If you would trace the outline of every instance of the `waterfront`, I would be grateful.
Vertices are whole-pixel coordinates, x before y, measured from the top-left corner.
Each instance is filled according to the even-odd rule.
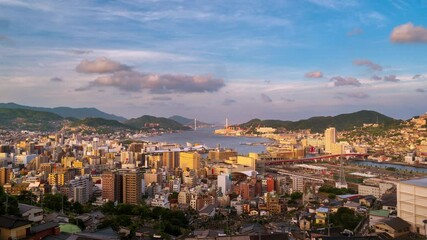
[[[175,133],[170,133],[152,137],[143,138],[142,140],[150,141],[155,142],[160,142],[177,143],[186,146],[187,142],[193,144],[202,144],[207,146],[211,148],[216,148],[219,144],[221,148],[231,148],[238,151],[239,154],[247,155],[250,152],[261,153],[266,151],[266,147],[260,143],[272,142],[272,140],[264,138],[256,137],[246,137],[242,136],[240,137],[232,136],[216,135],[213,133],[215,129],[213,128],[202,128],[195,131],[186,131]]]
[[[383,168],[387,168],[389,167],[394,168],[397,170],[409,171],[421,173],[427,173],[427,168],[410,166],[397,164],[389,163],[382,163],[370,161],[352,161],[351,164],[355,164],[355,165],[371,167]]]

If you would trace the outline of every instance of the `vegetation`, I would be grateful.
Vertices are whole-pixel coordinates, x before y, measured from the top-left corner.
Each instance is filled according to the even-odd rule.
[[[123,122],[127,125],[136,129],[155,128],[160,128],[174,130],[189,130],[190,128],[179,123],[173,120],[161,117],[157,117],[146,115],[143,116],[138,118],[134,118]],[[149,124],[158,124],[158,126],[152,127],[148,127],[147,125]]]
[[[340,207],[336,213],[330,214],[330,223],[332,223],[336,226],[340,226],[344,228],[345,229],[354,230],[361,220],[362,220],[362,216],[358,215],[356,215],[354,211],[351,209],[344,207]]]
[[[12,215],[19,215],[18,201],[16,197],[8,195],[4,190],[3,186],[0,186],[0,215],[5,215],[3,214]],[[6,210],[6,204],[7,206],[7,213]]]
[[[314,132],[323,132],[326,128],[331,127],[335,127],[339,131],[347,130],[351,130],[355,127],[361,127],[365,123],[378,123],[383,126],[387,127],[392,126],[397,126],[401,122],[399,121],[381,114],[374,111],[368,111],[364,110],[358,112],[347,114],[343,114],[332,117],[331,116],[325,117],[313,117],[305,120],[301,120],[294,122],[290,121],[272,120],[267,120],[253,119],[246,123],[239,125],[240,127],[245,128],[255,128],[259,126],[272,127],[280,129],[280,128],[284,128],[288,130],[310,129]]]
[[[103,228],[110,225],[113,229],[117,230],[119,226],[128,226],[134,232],[138,227],[142,226],[145,221],[150,221],[154,223],[154,228],[160,233],[166,233],[174,236],[178,236],[182,234],[184,230],[188,228],[188,219],[183,211],[174,210],[158,207],[150,208],[145,205],[118,204],[116,207],[113,202],[108,202],[101,207],[102,212],[107,215],[107,218],[99,228]]]
[[[30,130],[32,131],[36,130],[43,131],[59,129],[62,125],[65,120],[60,116],[53,113],[44,112],[28,110],[24,109],[12,109],[0,108],[0,127],[8,129]]]
[[[69,118],[69,117],[78,119],[93,118],[101,118],[114,120],[121,121],[121,122],[126,120],[125,118],[111,114],[106,113],[99,110],[95,108],[80,108],[58,107],[54,108],[34,107],[21,105],[13,103],[0,103],[0,108],[15,109],[23,109],[42,112],[46,112],[53,113],[60,116],[64,118]]]
[[[354,190],[350,189],[343,188],[339,188],[328,186],[327,187],[326,185],[319,188],[319,192],[323,192],[325,193],[337,195],[350,194],[355,194],[356,192]]]

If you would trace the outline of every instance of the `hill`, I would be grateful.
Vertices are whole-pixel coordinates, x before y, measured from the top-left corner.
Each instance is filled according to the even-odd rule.
[[[48,112],[44,112],[36,111],[25,109],[16,109],[0,108],[0,128],[6,129],[19,130],[42,131],[54,131],[60,129],[67,120],[60,116],[56,114]]]
[[[396,120],[394,119],[374,111],[363,110],[353,113],[346,114],[342,114],[335,116],[323,116],[313,117],[308,119],[296,121],[266,120],[254,119],[248,122],[238,125],[242,128],[255,128],[259,126],[271,127],[278,128],[284,128],[288,130],[310,129],[314,132],[323,132],[326,128],[331,127],[335,127],[338,131],[349,130],[353,129],[355,127],[361,127],[365,123],[377,123],[381,124],[385,126],[391,126],[400,123],[400,120]]]
[[[131,127],[119,122],[119,121],[100,118],[86,118],[82,120],[77,120],[71,123],[69,126],[72,130],[83,130],[86,132],[95,132],[101,134],[110,133],[121,130],[131,130]]]
[[[185,117],[177,115],[175,115],[168,118],[169,119],[173,120],[185,126],[188,126],[193,127],[194,125],[194,119],[185,118]],[[198,126],[210,126],[214,124],[211,124],[199,121],[200,120],[196,120],[197,127]]]
[[[122,122],[126,120],[126,118],[103,112],[95,108],[81,108],[59,107],[52,108],[38,107],[34,107],[16,104],[17,103],[0,103],[0,108],[15,109],[26,109],[35,111],[48,112],[56,114],[64,118],[75,118],[79,119],[92,118],[101,118],[119,121]]]
[[[135,118],[125,121],[124,124],[137,129],[152,128],[161,128],[173,130],[189,130],[190,128],[176,121],[167,118],[150,116],[148,115],[144,115],[144,116],[137,118]]]

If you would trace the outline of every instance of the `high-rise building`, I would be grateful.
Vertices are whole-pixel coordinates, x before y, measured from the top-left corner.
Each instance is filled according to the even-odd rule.
[[[138,171],[130,171],[123,174],[123,203],[128,204],[138,204],[141,202],[142,198],[142,175],[143,174]]]
[[[326,129],[324,134],[325,136],[325,152],[330,153],[332,153],[333,148],[336,142],[336,129],[332,127]]]
[[[9,182],[11,173],[12,173],[12,169],[10,168],[9,168],[4,167],[0,168],[0,185],[2,186],[7,183]]]
[[[180,165],[179,163],[180,168],[184,169],[196,170],[200,168],[201,164],[200,162],[201,158],[199,153],[195,152],[180,152],[179,157],[180,161],[179,159]]]
[[[175,168],[179,166],[180,153],[176,151],[170,151],[168,152],[163,152],[162,155],[162,166],[166,168],[168,170],[174,170]]]
[[[83,204],[87,203],[92,195],[92,190],[93,186],[92,179],[90,175],[85,175],[83,176],[79,176],[74,179],[69,181],[70,188],[69,197],[73,197],[74,201]]]
[[[122,175],[121,175],[117,172],[106,172],[108,173],[104,173],[101,175],[102,193],[102,198],[108,201],[118,202],[122,202]]]
[[[397,215],[411,225],[410,230],[411,232],[415,232],[419,234],[426,235],[425,227],[426,227],[424,222],[427,218],[427,178],[418,178],[409,180],[401,181],[397,183]]]
[[[217,178],[218,186],[218,190],[221,191],[222,194],[225,195],[229,193],[231,189],[231,183],[230,175],[228,174],[220,174],[222,175],[218,175],[218,180]]]

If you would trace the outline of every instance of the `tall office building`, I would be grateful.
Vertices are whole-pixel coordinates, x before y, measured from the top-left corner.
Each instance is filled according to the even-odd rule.
[[[108,173],[104,173],[101,175],[102,193],[102,198],[108,201],[118,202],[122,203],[122,175],[121,175],[117,172],[106,172]]]
[[[128,204],[138,204],[141,202],[142,198],[142,175],[143,174],[138,171],[131,171],[123,174],[123,203]]]
[[[325,152],[330,153],[334,152],[333,151],[333,148],[336,142],[336,129],[332,127],[326,129],[324,134],[325,136]]]
[[[200,168],[201,166],[200,162],[201,158],[199,153],[195,152],[180,152],[179,157],[179,164],[180,168],[184,169],[196,170]]]

